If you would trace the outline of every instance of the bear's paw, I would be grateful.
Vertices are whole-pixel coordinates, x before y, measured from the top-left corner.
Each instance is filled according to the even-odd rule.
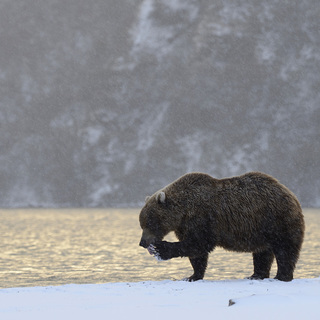
[[[158,261],[163,261],[163,260],[160,255],[160,254],[155,246],[156,245],[150,244],[147,249],[149,253],[155,257]]]

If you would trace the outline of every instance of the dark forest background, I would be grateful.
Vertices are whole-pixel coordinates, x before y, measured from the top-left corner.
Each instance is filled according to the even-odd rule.
[[[303,206],[320,206],[320,19],[319,0],[288,1],[268,0],[223,1],[201,0],[91,0],[3,0],[0,6],[0,207],[38,206],[53,207],[89,207],[140,206],[146,197],[186,172],[204,171],[218,178],[237,175],[254,169],[273,175],[295,192]]]

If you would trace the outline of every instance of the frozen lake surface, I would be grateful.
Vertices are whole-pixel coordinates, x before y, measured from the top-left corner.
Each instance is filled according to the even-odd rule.
[[[26,209],[22,210],[0,210],[1,223],[0,228],[0,288],[19,287],[45,286],[69,284],[94,284],[112,282],[131,282],[173,280],[179,280],[192,274],[192,268],[187,258],[158,262],[144,249],[138,246],[141,234],[138,218],[139,210],[125,209]],[[295,279],[316,278],[320,276],[320,209],[305,209],[306,233],[302,252],[294,275]],[[253,269],[251,254],[246,254],[230,252],[217,248],[210,256],[205,279],[211,281],[221,280],[242,279],[252,274]],[[271,276],[274,277],[276,272],[276,264],[274,263]],[[168,239],[173,241],[175,237],[169,235]]]

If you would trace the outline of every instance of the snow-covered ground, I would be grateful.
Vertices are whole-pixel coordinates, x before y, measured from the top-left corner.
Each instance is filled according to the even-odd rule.
[[[53,287],[41,287],[0,289],[0,319],[22,319],[26,320],[47,319],[150,319],[251,319],[291,319],[320,319],[320,278],[314,279],[298,279],[288,283],[268,279],[262,281],[240,280],[210,281],[200,281],[193,283],[181,281],[143,282],[135,283],[113,283],[89,285],[69,285]],[[231,300],[234,304],[229,305]]]

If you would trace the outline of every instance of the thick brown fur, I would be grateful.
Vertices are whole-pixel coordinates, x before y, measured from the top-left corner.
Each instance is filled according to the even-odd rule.
[[[207,265],[208,255],[217,245],[228,250],[253,253],[254,272],[250,279],[267,279],[275,256],[278,267],[276,279],[287,281],[293,280],[293,272],[298,259],[304,235],[304,220],[299,202],[293,193],[286,187],[270,176],[259,172],[252,172],[237,177],[222,179],[216,179],[206,174],[200,173],[192,173],[186,174],[148,198],[140,214],[140,224],[143,231],[140,245],[151,250],[160,259],[165,260],[177,257],[189,257],[195,273],[187,279],[191,281],[203,279]],[[175,233],[180,242],[167,242],[161,240],[171,231]]]

